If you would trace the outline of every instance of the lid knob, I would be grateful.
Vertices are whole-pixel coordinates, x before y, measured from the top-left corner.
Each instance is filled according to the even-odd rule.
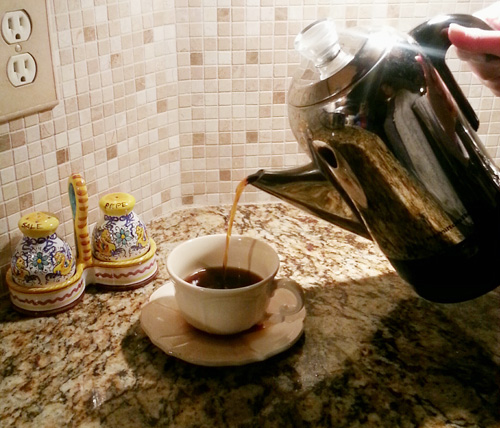
[[[335,24],[333,20],[329,18],[325,18],[314,22],[305,28],[296,36],[294,44],[295,49],[303,56],[313,62],[315,66],[320,67],[334,59],[338,54],[340,50]]]

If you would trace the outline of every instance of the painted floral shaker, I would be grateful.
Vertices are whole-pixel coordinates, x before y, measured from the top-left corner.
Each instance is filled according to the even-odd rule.
[[[18,223],[19,228],[23,234],[23,238],[17,246],[11,260],[12,278],[16,284],[28,287],[45,287],[68,280],[75,274],[76,265],[71,248],[67,243],[57,236],[56,230],[59,225],[59,221],[55,215],[45,212],[33,212],[22,217]]]
[[[99,204],[100,208],[104,215],[102,221],[96,225],[92,233],[93,256],[99,260],[108,261],[120,261],[127,260],[139,257],[148,252],[150,244],[145,225],[133,211],[135,204],[135,199],[132,195],[121,192],[106,195],[100,199]]]

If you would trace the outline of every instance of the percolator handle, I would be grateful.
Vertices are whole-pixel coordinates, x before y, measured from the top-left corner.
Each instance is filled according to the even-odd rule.
[[[463,14],[449,14],[435,17],[413,29],[410,34],[418,43],[430,59],[433,65],[449,89],[455,100],[474,130],[477,130],[479,126],[479,120],[475,112],[465,96],[445,62],[445,58],[447,51],[451,45],[448,35],[448,27],[453,23],[466,27],[477,28],[485,30],[493,30],[484,21],[471,15]]]

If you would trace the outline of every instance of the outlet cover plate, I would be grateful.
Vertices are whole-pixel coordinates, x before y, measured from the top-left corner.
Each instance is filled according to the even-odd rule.
[[[24,10],[31,20],[31,33],[26,41],[8,44],[0,34],[0,124],[15,119],[51,109],[58,104],[55,78],[53,65],[49,31],[48,10],[46,0],[0,0],[0,23],[8,12]],[[16,87],[10,82],[7,73],[7,66],[11,57],[25,53],[30,54],[36,62],[36,73],[34,79],[31,83]]]

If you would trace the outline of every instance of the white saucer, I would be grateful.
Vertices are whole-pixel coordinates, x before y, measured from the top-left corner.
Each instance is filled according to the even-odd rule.
[[[170,355],[191,363],[204,366],[236,366],[264,360],[289,348],[299,339],[303,331],[306,312],[304,308],[298,313],[282,322],[274,323],[264,323],[237,335],[225,336],[211,335],[194,328],[185,321],[178,309],[175,297],[175,290],[173,284],[169,281],[162,286],[151,295],[150,300],[142,309],[140,319],[141,326],[152,342],[166,353]],[[270,301],[269,312],[277,312],[282,304],[294,304],[295,298],[287,289],[278,289]]]

